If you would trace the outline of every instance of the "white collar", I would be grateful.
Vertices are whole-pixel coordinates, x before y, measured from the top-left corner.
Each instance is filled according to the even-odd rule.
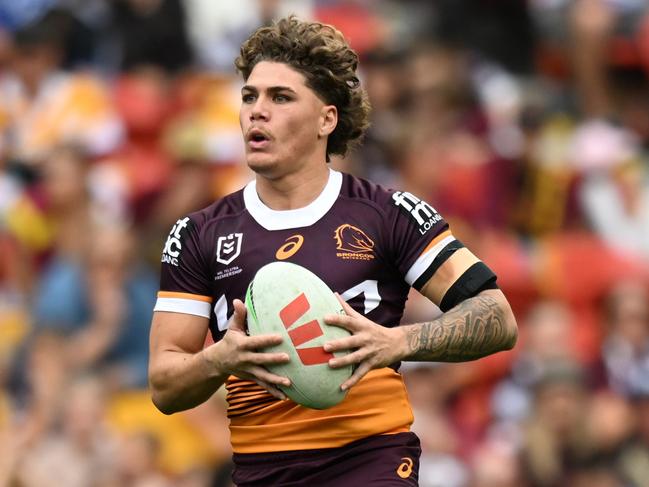
[[[325,187],[318,197],[306,206],[298,209],[280,211],[271,209],[262,202],[257,193],[255,179],[247,184],[243,192],[244,204],[251,216],[266,230],[280,230],[304,227],[312,225],[324,216],[334,204],[339,195],[342,184],[342,174],[329,168],[329,178]]]

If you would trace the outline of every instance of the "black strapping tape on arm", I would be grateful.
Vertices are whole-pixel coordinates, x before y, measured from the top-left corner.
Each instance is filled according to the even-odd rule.
[[[449,258],[458,250],[465,246],[458,240],[454,240],[444,247],[435,258],[432,263],[413,284],[414,289],[420,290],[441,266]]]
[[[451,286],[447,291],[442,299],[439,307],[444,312],[448,311],[461,302],[476,295],[480,292],[487,289],[498,289],[496,282],[497,276],[482,262],[477,262],[464,272]]]

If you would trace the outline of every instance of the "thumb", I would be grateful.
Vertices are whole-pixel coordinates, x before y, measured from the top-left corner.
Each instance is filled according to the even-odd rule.
[[[245,306],[241,300],[237,299],[233,300],[234,313],[230,321],[229,328],[231,330],[246,333],[246,320],[247,310]]]

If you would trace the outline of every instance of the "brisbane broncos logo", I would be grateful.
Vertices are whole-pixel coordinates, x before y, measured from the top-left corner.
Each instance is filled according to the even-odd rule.
[[[337,256],[345,259],[368,260],[374,258],[373,252],[374,246],[373,240],[362,230],[350,224],[342,224],[335,230],[334,237],[337,245],[336,247],[338,251]]]

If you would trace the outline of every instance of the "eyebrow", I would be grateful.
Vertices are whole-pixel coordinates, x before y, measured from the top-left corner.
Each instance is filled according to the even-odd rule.
[[[283,86],[279,85],[280,86],[271,86],[266,89],[269,93],[274,93],[284,91],[286,91],[297,94],[293,89],[287,86]],[[257,93],[259,91],[256,87],[249,85],[244,85],[241,90],[243,92],[253,92]]]

